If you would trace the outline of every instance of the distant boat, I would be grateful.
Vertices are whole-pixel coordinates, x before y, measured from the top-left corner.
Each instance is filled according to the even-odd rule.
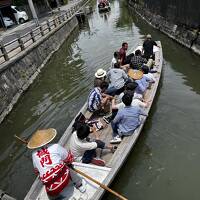
[[[86,174],[107,186],[111,184],[118,172],[127,158],[138,138],[141,132],[147,117],[143,115],[141,118],[142,122],[140,126],[136,129],[132,135],[127,137],[124,137],[121,143],[119,144],[117,149],[114,154],[109,152],[102,154],[102,159],[104,159],[106,163],[105,167],[98,166],[91,164],[87,164],[75,162],[73,164],[75,168],[80,170]],[[145,92],[144,99],[149,102],[149,107],[145,108],[146,113],[149,113],[151,107],[156,94],[161,75],[162,68],[163,62],[163,56],[161,42],[157,40],[158,47],[154,47],[155,59],[154,70],[158,71],[153,74],[155,81],[147,91]],[[101,200],[105,191],[100,186],[89,180],[84,178],[87,183],[86,186],[86,193],[81,193],[72,185],[68,186],[69,190],[68,195],[65,199],[72,200],[78,199],[83,200]],[[24,200],[48,200],[48,198],[44,187],[38,177],[27,194]],[[64,133],[59,142],[62,145],[66,148],[68,148],[70,139],[72,132],[72,126],[77,116],[81,111],[87,118],[89,114],[87,110],[87,104],[86,102],[77,115],[70,124]],[[111,140],[112,136],[112,131],[110,123],[107,128],[100,130],[100,139],[107,143]],[[141,49],[143,46],[139,46],[135,49]],[[99,120],[103,121],[101,117],[99,117]]]
[[[102,1],[98,3],[98,6],[99,12],[107,12],[111,10],[109,1],[105,1],[105,2]]]

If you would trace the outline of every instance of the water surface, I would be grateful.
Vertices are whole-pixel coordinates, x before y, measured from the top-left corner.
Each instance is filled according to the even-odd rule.
[[[131,199],[138,200],[153,200],[157,199],[186,200],[190,199],[195,200],[200,200],[200,192],[198,188],[200,183],[200,175],[199,171],[200,161],[200,122],[200,85],[199,81],[200,67],[200,58],[150,27],[131,11],[127,7],[125,2],[117,1],[111,2],[111,13],[100,14],[96,11],[88,17],[88,22],[81,29],[77,28],[44,68],[36,80],[20,100],[6,119],[0,126],[0,132],[2,137],[0,141],[0,188],[18,199],[23,199],[35,179],[29,150],[14,140],[13,135],[17,134],[21,137],[29,138],[33,132],[40,128],[55,127],[58,132],[57,140],[59,139],[75,115],[83,105],[86,100],[89,90],[92,86],[95,71],[100,67],[105,69],[109,68],[113,52],[119,49],[123,41],[127,41],[130,48],[141,44],[146,33],[151,33],[154,39],[162,41],[165,62],[161,81],[157,95],[149,117],[140,138],[111,187]],[[102,199],[115,199],[112,195],[107,195]],[[96,2],[92,1],[93,6],[96,10]]]

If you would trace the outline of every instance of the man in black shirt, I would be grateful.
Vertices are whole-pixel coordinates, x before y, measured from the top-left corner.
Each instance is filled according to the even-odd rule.
[[[143,44],[144,57],[148,60],[150,58],[152,58],[154,61],[155,57],[154,59],[153,47],[154,45],[157,46],[156,42],[152,40],[152,38],[150,34],[149,33],[146,37],[146,39]]]

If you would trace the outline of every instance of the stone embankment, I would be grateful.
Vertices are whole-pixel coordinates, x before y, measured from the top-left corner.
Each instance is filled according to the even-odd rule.
[[[63,22],[58,25],[52,30],[41,38],[37,40],[32,44],[7,61],[0,65],[0,123],[2,122],[6,115],[10,112],[14,105],[22,94],[27,89],[37,76],[40,72],[41,68],[45,65],[55,51],[57,51],[72,31],[77,27],[78,23],[75,13],[67,20]]]
[[[140,4],[129,1],[129,5],[133,8],[134,8],[137,14],[141,16],[144,20],[150,24],[150,25],[159,30],[177,42],[190,49],[197,54],[200,55],[200,30],[190,29],[189,28],[182,25],[178,25],[172,22],[168,21],[162,16],[152,13],[151,11],[146,8],[142,7]]]

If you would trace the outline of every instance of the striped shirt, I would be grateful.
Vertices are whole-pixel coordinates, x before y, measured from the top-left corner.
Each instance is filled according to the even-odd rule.
[[[102,96],[101,93],[101,89],[98,87],[94,87],[96,88],[92,89],[88,97],[88,110],[92,112],[97,111],[95,110],[99,110],[101,103]]]

